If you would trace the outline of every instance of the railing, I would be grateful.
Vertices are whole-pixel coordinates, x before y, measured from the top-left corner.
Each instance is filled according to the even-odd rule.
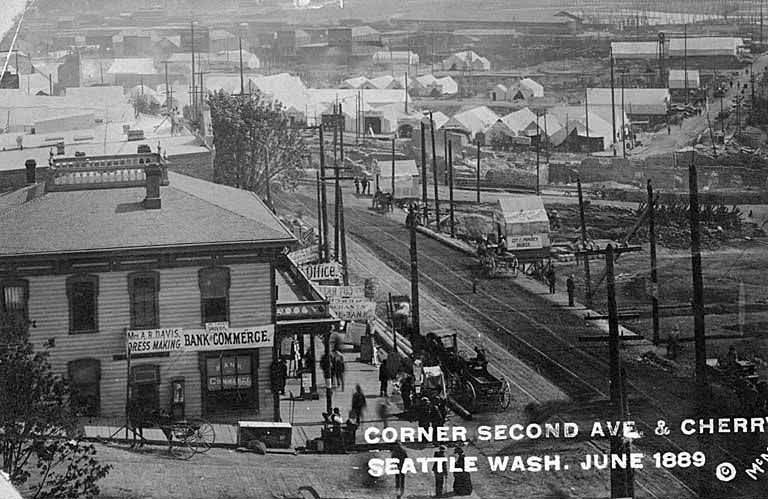
[[[146,182],[145,170],[147,166],[159,164],[162,168],[162,184],[167,186],[167,175],[162,158],[157,153],[140,153],[136,154],[115,155],[90,157],[70,157],[53,160],[53,164],[51,169],[52,177],[48,185],[49,190],[66,190],[113,187],[123,187],[144,186]]]

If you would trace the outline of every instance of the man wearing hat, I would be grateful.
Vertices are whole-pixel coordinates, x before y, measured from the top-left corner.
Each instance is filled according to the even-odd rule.
[[[432,469],[435,479],[435,497],[442,497],[443,495],[444,484],[447,473],[447,463],[442,463],[439,465],[436,461],[433,465]],[[446,447],[442,445],[434,452],[434,457],[439,458],[445,457]]]
[[[472,494],[472,487],[471,478],[469,472],[463,471],[465,464],[465,460],[463,448],[458,444],[455,449],[455,456],[456,454],[455,464],[456,468],[463,470],[461,471],[454,471],[454,480],[453,487],[454,495],[459,496],[467,496]]]

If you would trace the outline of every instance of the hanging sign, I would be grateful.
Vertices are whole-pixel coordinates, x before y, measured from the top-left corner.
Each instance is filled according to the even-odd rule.
[[[330,263],[326,263],[301,266],[303,272],[307,275],[308,279],[315,281],[337,280],[341,278],[341,266],[337,263],[334,262]]]
[[[302,265],[314,262],[318,259],[318,249],[316,245],[310,245],[310,246],[288,253],[288,257],[297,265]]]
[[[152,353],[210,351],[261,348],[274,346],[274,324],[261,326],[240,328],[218,327],[213,327],[207,330],[173,328],[142,330],[126,330],[126,336],[127,348],[130,353]]]
[[[349,298],[329,298],[329,306],[341,320],[350,321],[365,321],[374,319],[375,313],[376,303],[363,298],[351,297]]]
[[[364,287],[359,285],[345,286],[335,286],[317,285],[319,291],[327,298],[345,298],[358,297],[362,298],[364,295]]]
[[[524,236],[511,236],[507,238],[507,248],[511,250],[518,249],[524,249],[543,248],[542,236],[538,235],[526,235]]]

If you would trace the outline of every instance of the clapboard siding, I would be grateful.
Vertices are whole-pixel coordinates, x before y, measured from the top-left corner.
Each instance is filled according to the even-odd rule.
[[[52,338],[56,344],[50,351],[50,360],[53,371],[66,375],[68,361],[85,358],[95,358],[101,362],[101,415],[115,417],[124,413],[127,365],[125,360],[113,360],[113,356],[125,353],[125,331],[130,322],[127,272],[99,273],[98,320],[99,331],[93,334],[69,335],[68,305],[66,291],[66,276],[42,276],[29,278],[29,303],[30,319],[36,322],[36,327],[30,330],[31,341],[39,347]],[[270,265],[266,263],[230,265],[230,323],[234,327],[270,324],[271,314]],[[201,324],[200,297],[198,282],[198,267],[182,267],[160,270],[159,318],[161,327],[199,328]],[[161,384],[159,388],[161,405],[167,408],[170,400],[170,380],[179,377],[185,378],[186,415],[199,415],[201,411],[201,376],[198,356],[194,351],[151,359],[132,360],[132,366],[143,364],[156,364],[160,366]],[[264,348],[259,351],[258,383],[260,418],[270,419],[273,412],[269,382],[269,369],[272,357],[272,349]]]

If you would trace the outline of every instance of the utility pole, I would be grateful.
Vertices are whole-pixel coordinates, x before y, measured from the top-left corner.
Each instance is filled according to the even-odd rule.
[[[588,142],[590,137],[589,134],[589,119],[588,96],[588,92],[586,87],[585,89],[585,123],[586,135]]]
[[[239,68],[240,78],[241,96],[244,95],[244,80],[243,69],[242,46],[242,37],[240,37],[239,40]]]
[[[336,261],[340,261],[340,243],[339,220],[339,172],[337,146],[338,142],[338,104],[334,104],[333,109],[333,127],[334,132],[333,139],[334,178],[334,254]]]
[[[194,37],[194,21],[190,22],[191,28],[191,50],[192,64],[191,69],[192,75],[191,79],[192,107],[192,115],[196,121],[197,115],[197,104],[195,82],[195,60]]]
[[[421,168],[423,215],[423,225],[428,227],[428,213],[429,209],[428,204],[427,171],[426,160],[426,150],[425,129],[423,121],[420,122],[421,142],[420,141],[421,149]]]
[[[391,165],[391,186],[392,198],[395,199],[395,144],[396,140],[393,136],[392,140]]]
[[[695,151],[691,149],[691,160],[689,166],[689,189],[691,248],[693,299],[695,357],[695,373],[698,405],[697,410],[700,418],[705,416],[709,396],[706,375],[706,345],[705,328],[704,297],[700,243],[699,212],[697,173],[694,158]],[[708,480],[700,470],[699,475],[699,497],[709,497]],[[707,441],[706,436],[700,435],[699,440],[700,447],[706,446]]]
[[[448,131],[446,128],[444,131],[444,162],[446,170],[444,174],[443,182],[445,186],[448,186],[448,174],[447,170],[448,164]]]
[[[333,398],[331,385],[332,383],[332,377],[325,377],[326,393],[326,410],[327,414],[332,414],[332,408],[333,404],[332,399]],[[330,330],[325,333],[324,338],[324,351],[326,362],[331,363],[330,352],[330,340],[331,332]],[[330,373],[330,369],[328,369],[328,373]]]
[[[327,196],[326,184],[325,183],[326,176],[325,171],[324,137],[322,121],[319,127],[320,169],[321,189],[321,205],[322,209],[320,213],[320,217],[322,226],[323,240],[323,255],[325,263],[330,262],[330,256],[328,234]]]
[[[480,194],[480,167],[481,163],[480,150],[480,142],[481,141],[477,140],[477,156],[476,179],[476,201],[479,205],[481,201]]]
[[[625,117],[624,104],[624,75],[622,72],[621,79],[621,114],[622,112],[621,121],[621,132],[622,142],[623,158],[627,158],[626,143]]]
[[[450,140],[448,143],[448,164],[447,166],[448,170],[449,192],[450,214],[450,234],[453,239],[455,236],[455,224],[454,207],[453,176],[452,153],[452,143]]]
[[[439,204],[438,181],[437,164],[435,138],[435,130],[433,116],[431,110],[429,114],[430,118],[430,130],[431,134],[432,156],[433,177],[434,183],[435,207],[436,227],[436,231],[440,233],[440,215]]]
[[[619,350],[619,331],[618,312],[615,291],[614,256],[614,246],[610,244],[606,247],[605,256],[607,275],[607,292],[609,331],[609,360],[610,382],[610,399],[616,421],[626,421],[622,371]],[[634,497],[634,489],[632,468],[611,467],[611,497],[616,498]],[[630,443],[625,438],[621,431],[619,434],[611,436],[610,445],[612,455],[623,455],[628,456],[630,452]]]
[[[610,71],[611,93],[611,105],[612,127],[612,146],[613,156],[617,156],[616,145],[616,128],[615,105],[615,91],[614,68],[614,59],[611,47],[610,56]]]
[[[418,272],[417,246],[416,229],[417,206],[412,203],[410,207],[407,221],[408,223],[410,238],[410,259],[411,281],[411,309],[413,329],[415,335],[420,336],[420,322],[419,299]]]
[[[540,196],[539,181],[540,159],[541,129],[539,125],[539,114],[538,110],[536,114],[537,120],[537,130],[536,153],[536,194]]]
[[[686,106],[689,102],[688,76],[687,69],[687,24],[684,24],[684,82],[685,96],[685,100]]]
[[[648,202],[649,231],[651,274],[652,317],[653,333],[653,341],[654,345],[659,345],[659,319],[658,284],[656,250],[655,217],[655,203],[653,195],[653,188],[650,178],[647,182]]]
[[[345,286],[349,285],[348,259],[347,252],[344,209],[343,192],[340,183],[337,183],[338,187],[339,216],[340,230],[341,263],[344,272],[343,277],[343,282]],[[338,120],[341,125],[340,129],[339,152],[339,156],[342,168],[344,168],[344,125],[342,109],[342,105],[340,102]],[[337,168],[337,177],[340,174]]]
[[[325,234],[323,233],[322,224],[322,220],[323,218],[322,213],[321,178],[319,170],[316,174],[317,206],[318,230],[318,261],[324,261],[323,251]]]
[[[689,168],[689,191],[690,213],[691,248],[693,295],[694,327],[696,374],[697,386],[701,403],[703,408],[707,390],[706,373],[706,356],[703,284],[700,241],[699,212],[697,174],[694,158],[695,151],[692,150]]]
[[[577,181],[579,207],[581,231],[582,246],[585,251],[587,250],[587,233],[585,220],[583,196],[580,178]],[[589,257],[588,252],[584,257],[585,287],[585,304],[587,308],[591,308],[591,302],[592,296]]]
[[[171,100],[169,94],[168,68],[168,61],[164,61],[165,86],[166,103],[166,107],[168,112],[170,113],[171,109]]]

